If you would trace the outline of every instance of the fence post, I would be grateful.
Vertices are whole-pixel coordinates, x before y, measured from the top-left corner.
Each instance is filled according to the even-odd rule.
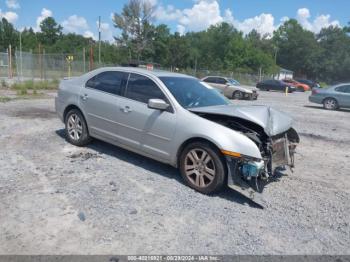
[[[10,43],[8,50],[8,60],[9,58],[8,65],[8,75],[9,79],[12,79],[12,48]]]
[[[85,52],[85,47],[83,47],[83,71],[85,74],[86,70],[86,62],[85,59],[86,61]]]
[[[89,71],[93,70],[93,48],[91,44],[90,49],[90,60]]]

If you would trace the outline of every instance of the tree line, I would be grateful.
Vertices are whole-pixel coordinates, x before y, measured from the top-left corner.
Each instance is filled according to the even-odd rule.
[[[113,18],[114,26],[120,30],[121,34],[115,37],[115,42],[102,41],[101,46],[101,61],[108,64],[124,64],[133,61],[144,61],[156,63],[166,68],[193,69],[204,69],[225,72],[239,72],[256,73],[261,70],[265,73],[272,74],[278,72],[281,67],[294,71],[297,76],[330,83],[350,81],[350,27],[327,27],[316,34],[303,28],[296,20],[291,19],[282,24],[272,35],[261,35],[255,30],[245,35],[230,24],[225,22],[211,26],[207,29],[199,32],[189,32],[183,35],[176,32],[172,32],[166,24],[157,24],[152,14],[154,10],[146,1],[136,0],[131,0],[124,7],[120,14],[116,13]],[[92,47],[96,55],[98,46],[96,40],[72,33],[64,34],[62,26],[57,23],[53,17],[47,17],[40,25],[40,31],[36,32],[31,28],[25,28],[21,34],[4,17],[0,22],[0,51],[5,51],[10,45],[18,50],[20,43],[19,39],[21,36],[22,50],[37,53],[44,49],[46,53],[57,53],[72,54],[81,53],[84,47],[89,56],[89,48]]]

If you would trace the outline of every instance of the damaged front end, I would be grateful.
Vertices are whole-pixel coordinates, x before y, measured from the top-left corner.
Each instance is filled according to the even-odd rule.
[[[278,169],[282,168],[285,169],[288,167],[292,169],[294,166],[294,156],[297,143],[299,143],[299,138],[295,130],[291,128],[286,132],[278,136],[269,138],[259,147],[263,150],[261,152],[263,159],[253,159],[246,156],[236,157],[226,156],[228,172],[228,186],[238,192],[249,198],[260,205],[264,206],[264,201],[261,194],[267,184],[278,176]]]
[[[279,173],[277,171],[282,168],[285,169],[288,167],[292,169],[294,166],[294,157],[296,146],[300,141],[297,132],[291,127],[292,119],[280,112],[267,107],[258,107],[235,108],[230,111],[231,107],[225,109],[227,110],[217,109],[213,109],[209,112],[203,109],[196,110],[196,114],[243,134],[253,141],[260,151],[261,159],[243,155],[231,155],[223,153],[226,157],[228,172],[228,186],[261,205],[264,206],[262,196],[263,189],[270,181],[274,180]]]

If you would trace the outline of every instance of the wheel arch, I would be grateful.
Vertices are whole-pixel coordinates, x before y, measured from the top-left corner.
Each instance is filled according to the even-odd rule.
[[[338,104],[339,104],[338,100],[334,97],[330,96],[326,96],[326,97],[322,99],[322,102],[323,104],[326,99],[332,99],[336,101],[337,103]]]
[[[176,167],[179,167],[180,158],[181,154],[186,147],[187,146],[192,143],[197,142],[202,142],[207,143],[211,145],[217,149],[220,153],[220,148],[217,144],[210,140],[202,137],[192,137],[183,142],[177,151],[176,158]]]
[[[74,109],[79,110],[79,111],[82,115],[84,118],[84,119],[86,123],[86,118],[84,114],[80,108],[76,105],[75,104],[71,104],[67,106],[64,110],[63,114],[63,118],[64,122],[66,119],[66,115],[67,117],[68,112]]]

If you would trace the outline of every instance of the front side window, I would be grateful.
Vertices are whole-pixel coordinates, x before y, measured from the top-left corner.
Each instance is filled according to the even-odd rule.
[[[350,85],[345,85],[343,86],[337,87],[335,90],[339,92],[346,93],[350,93]]]
[[[194,78],[186,77],[160,77],[160,79],[165,85],[169,90],[181,106],[185,108],[205,107],[209,106],[226,105],[230,103],[227,99],[216,90],[209,85]]]
[[[86,87],[94,89],[112,94],[119,95],[121,94],[121,90],[126,81],[127,77],[126,79],[127,74],[122,72],[112,71],[107,71],[99,74],[90,79],[86,84]]]
[[[208,77],[206,78],[202,81],[209,83],[216,83],[216,78],[212,77]]]
[[[220,84],[225,84],[228,82],[223,78],[217,78],[217,83]]]
[[[161,99],[166,100],[166,98],[164,94],[159,88],[152,80],[147,77],[140,75],[132,73],[131,73],[128,81],[125,96],[126,97],[130,99],[145,103],[148,103],[149,99]]]

